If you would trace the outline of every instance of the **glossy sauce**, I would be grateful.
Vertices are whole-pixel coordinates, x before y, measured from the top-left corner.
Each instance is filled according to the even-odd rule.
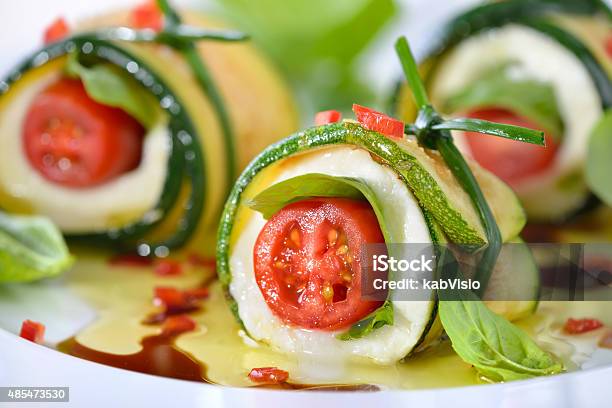
[[[81,256],[75,268],[67,275],[66,285],[98,312],[98,318],[74,337],[57,345],[60,351],[85,359],[120,368],[179,379],[233,386],[259,386],[248,379],[247,374],[254,367],[274,366],[290,372],[289,383],[264,387],[280,389],[350,390],[373,391],[381,389],[420,389],[471,385],[483,382],[472,368],[455,354],[447,340],[393,366],[380,366],[364,362],[347,362],[307,355],[286,356],[247,338],[227,307],[220,284],[215,281],[210,287],[210,297],[202,302],[200,308],[188,314],[197,324],[196,330],[176,336],[167,336],[162,334],[160,325],[144,324],[145,318],[161,311],[152,304],[153,288],[158,285],[174,286],[182,290],[199,285],[205,277],[212,275],[212,270],[188,267],[181,276],[165,277],[155,276],[150,267],[109,266],[103,259]],[[612,323],[612,311],[608,302],[544,302],[537,313],[517,324],[525,330],[543,347],[562,359],[569,370],[575,369],[586,360],[595,349],[601,333],[596,332],[574,337],[563,335],[559,329],[567,317],[593,316],[602,319],[609,327]]]

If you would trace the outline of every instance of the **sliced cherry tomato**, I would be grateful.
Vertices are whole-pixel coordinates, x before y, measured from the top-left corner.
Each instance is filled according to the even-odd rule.
[[[319,112],[315,116],[315,125],[318,126],[333,123],[339,122],[342,118],[342,114],[338,111],[334,110],[328,110]]]
[[[404,137],[404,124],[403,122],[371,109],[354,103],[352,109],[355,114],[358,121],[369,130],[375,131],[384,134],[384,135],[400,139]]]
[[[138,122],[122,110],[97,103],[88,96],[81,82],[74,79],[62,78],[39,93],[29,108],[23,127],[23,142],[25,151],[30,164],[46,179],[67,187],[82,188],[95,186],[111,180],[135,168],[140,162],[144,130]]]
[[[191,317],[184,315],[180,315],[176,316],[171,316],[167,317],[163,323],[162,330],[163,335],[177,335],[185,332],[192,331],[197,327],[196,323]]]
[[[154,0],[149,0],[137,6],[132,10],[129,18],[131,26],[135,28],[149,28],[157,31],[161,31],[163,27],[163,15],[161,11]]]
[[[545,133],[545,147],[532,144],[519,142],[503,138],[470,132],[466,132],[465,135],[473,157],[479,164],[499,177],[514,188],[522,181],[546,169],[554,160],[558,145],[554,139]],[[471,117],[508,124],[538,129],[538,126],[508,110],[495,108],[474,110],[467,115]]]
[[[46,29],[44,33],[44,43],[47,44],[57,41],[65,37],[69,34],[69,27],[67,23],[64,18],[59,17],[51,23]]]
[[[571,334],[579,334],[598,329],[604,325],[600,320],[591,318],[585,318],[577,319],[569,318],[566,322],[564,326],[564,332]]]
[[[265,300],[273,313],[285,322],[301,327],[311,329],[333,330],[344,327],[356,322],[380,306],[382,302],[366,301],[361,298],[361,265],[360,258],[362,245],[370,243],[383,243],[384,239],[374,212],[367,202],[341,198],[319,198],[301,201],[288,205],[275,214],[265,225],[259,235],[254,248],[254,265],[256,280]]]
[[[154,271],[156,275],[163,276],[174,276],[182,274],[182,267],[181,263],[175,260],[167,259],[160,260],[156,263]]]
[[[42,343],[44,339],[45,327],[43,324],[30,320],[25,320],[22,324],[20,333],[20,337],[36,343]]]
[[[288,372],[280,369],[276,367],[262,367],[258,368],[254,368],[249,372],[248,376],[251,381],[262,384],[279,384],[287,381],[289,376]]]

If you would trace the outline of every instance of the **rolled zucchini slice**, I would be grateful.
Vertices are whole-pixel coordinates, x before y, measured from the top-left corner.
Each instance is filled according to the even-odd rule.
[[[218,90],[218,99],[198,82],[183,55],[169,46],[110,40],[101,28],[129,26],[129,12],[119,12],[86,21],[73,36],[46,46],[30,56],[0,83],[0,208],[9,213],[45,215],[50,218],[66,236],[75,240],[111,245],[125,249],[136,248],[143,254],[167,255],[167,250],[192,242],[203,243],[198,248],[214,248],[212,238],[223,203],[237,174],[255,154],[265,146],[294,129],[297,121],[293,100],[278,74],[251,45],[232,43],[196,43],[197,52],[208,68],[211,79]],[[132,115],[144,128],[137,164],[108,180],[95,184],[74,186],[52,180],[31,160],[24,131],[31,120],[32,104],[57,83],[66,80],[82,82],[89,96],[93,98],[91,86],[112,87],[117,83],[101,83],[100,71],[112,72],[111,79],[121,82],[128,91],[117,98],[121,100],[138,98],[134,105],[140,108],[140,115]],[[219,25],[195,14],[186,13],[181,16],[188,25],[210,28]],[[83,71],[75,78],[69,66],[76,58]],[[220,102],[229,116],[229,124],[224,124],[219,109]],[[36,148],[45,150],[44,134],[37,142]],[[106,160],[113,165],[121,155],[117,152]],[[97,149],[90,144],[84,155],[90,155]],[[76,163],[57,162],[59,169]],[[111,107],[125,110],[120,104]],[[52,156],[42,157],[43,162]]]
[[[455,131],[454,136],[460,149],[511,184],[521,201],[530,219],[539,222],[560,222],[598,205],[585,180],[584,170],[589,140],[594,129],[606,110],[612,106],[612,60],[605,50],[612,19],[609,8],[598,0],[579,2],[559,0],[506,0],[477,7],[451,20],[426,54],[421,66],[432,102],[439,110],[451,115],[469,116],[501,122],[508,121],[542,129],[547,133],[547,149],[506,150],[509,144],[478,140],[474,135]],[[397,115],[413,121],[415,112],[405,85],[401,85],[395,99]]]
[[[308,353],[315,356],[393,364],[411,353],[426,347],[440,338],[441,326],[436,317],[437,304],[434,290],[428,299],[410,301],[388,300],[367,317],[351,315],[363,304],[355,302],[356,308],[337,318],[335,324],[323,325],[328,313],[341,313],[342,306],[335,304],[336,286],[313,282],[319,278],[310,280],[304,296],[322,296],[330,307],[321,309],[313,316],[313,311],[297,307],[297,317],[290,318],[276,307],[275,294],[263,276],[269,272],[264,264],[277,250],[282,256],[270,267],[291,281],[302,273],[298,266],[286,274],[283,251],[312,242],[310,236],[322,234],[328,252],[342,255],[349,272],[340,302],[359,295],[359,269],[352,269],[354,257],[347,260],[346,256],[360,251],[348,237],[345,246],[338,236],[353,234],[356,226],[329,230],[297,223],[279,227],[278,221],[291,211],[299,213],[300,206],[310,208],[306,212],[323,224],[336,225],[334,215],[345,201],[334,204],[334,200],[358,199],[354,186],[363,193],[361,199],[368,202],[373,209],[385,243],[431,244],[446,241],[470,244],[484,244],[486,240],[481,223],[469,199],[437,152],[422,148],[413,138],[391,139],[353,122],[347,121],[308,129],[269,147],[249,165],[239,178],[225,206],[218,234],[217,253],[219,278],[226,289],[231,308],[249,336],[282,352],[292,354]],[[511,188],[474,163],[472,169],[492,209],[504,240],[509,241],[518,235],[526,221],[523,211]],[[355,222],[364,225],[368,216],[360,206],[355,205]],[[534,308],[534,302],[511,310],[515,318]],[[289,204],[280,210],[271,197],[288,196]],[[299,255],[292,265],[307,265],[311,260],[308,255]],[[284,241],[273,241],[270,228],[278,233],[287,234]],[[335,189],[328,187],[329,180],[342,180],[346,185]],[[538,273],[535,268],[525,268],[532,273]],[[304,177],[309,183],[299,183]]]

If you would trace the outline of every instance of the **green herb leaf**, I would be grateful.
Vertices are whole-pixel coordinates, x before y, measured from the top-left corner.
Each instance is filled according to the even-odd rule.
[[[61,234],[55,226],[47,219],[43,217],[15,216],[0,212],[0,282],[27,282],[57,275],[64,271],[71,266],[73,259],[70,254]]]
[[[393,325],[394,320],[393,306],[391,300],[386,300],[384,304],[379,308],[363,319],[351,326],[348,331],[347,331],[338,335],[339,340],[351,340],[363,337],[367,335],[373,331],[386,325]]]
[[[589,141],[586,165],[586,180],[588,185],[599,198],[607,204],[612,206],[612,183],[609,178],[612,174],[612,109],[608,109],[592,131]]]
[[[339,197],[359,199],[363,199],[364,197],[359,188],[354,185],[359,182],[351,179],[329,176],[324,174],[310,173],[282,181],[273,185],[246,203],[250,208],[263,214],[264,218],[268,219],[285,206],[291,203],[313,197]]]
[[[545,146],[544,133],[540,131],[518,126],[497,123],[478,119],[466,118],[453,119],[445,120],[432,126],[432,130],[459,130],[491,135],[497,136],[517,141],[535,144]]]
[[[364,67],[359,62],[359,58],[386,24],[392,20],[398,9],[395,0],[319,0],[279,2],[275,0],[215,0],[222,14],[239,28],[252,35],[253,41],[272,57],[283,70],[302,95],[313,103],[312,111],[334,108],[348,112],[355,101],[366,104],[375,102],[376,98],[371,82],[363,81],[360,70]]]
[[[512,68],[512,64],[504,64],[485,72],[473,82],[444,102],[444,112],[462,112],[476,108],[495,107],[505,108],[526,118],[546,130],[549,135],[559,139],[563,133],[563,123],[557,105],[555,94],[551,85],[539,81],[527,79],[513,79],[508,74],[508,70]]]
[[[282,181],[261,192],[255,197],[246,203],[249,207],[263,214],[264,218],[268,219],[286,205],[298,201],[315,197],[340,197],[358,199],[366,199],[372,207],[377,217],[382,232],[386,242],[397,242],[391,237],[387,226],[388,222],[385,218],[377,198],[373,191],[360,179],[345,177],[337,177],[316,173],[310,173]],[[340,340],[348,340],[363,337],[374,330],[389,324],[393,324],[393,308],[391,303],[388,299],[382,306],[363,319],[351,326],[348,331],[339,335]]]
[[[422,80],[421,80],[416,62],[413,55],[406,37],[402,36],[398,38],[395,44],[395,48],[409,86],[411,90],[416,103],[419,109],[423,109],[430,104],[429,99]]]
[[[470,290],[438,290],[440,300],[438,310],[442,324],[452,343],[452,347],[465,362],[472,364],[479,373],[491,381],[507,381],[523,379],[559,373],[563,370],[563,365],[542,349],[524,332],[502,317],[492,312]],[[442,275],[446,278],[460,277],[454,257],[447,249],[442,256]]]
[[[89,96],[100,104],[120,108],[135,118],[147,129],[152,127],[159,118],[161,111],[155,98],[146,90],[119,68],[111,64],[102,63],[87,67],[81,64],[76,53],[70,53],[65,69],[68,74],[80,78]]]

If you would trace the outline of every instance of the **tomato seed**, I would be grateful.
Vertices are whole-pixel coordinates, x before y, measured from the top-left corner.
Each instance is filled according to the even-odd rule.
[[[331,302],[334,296],[334,291],[330,283],[326,282],[323,287],[322,291],[322,295],[326,302]]]
[[[290,238],[293,243],[298,247],[300,246],[300,235],[298,230],[296,229],[292,229],[290,233]]]
[[[352,275],[349,270],[344,270],[341,274],[342,279],[346,282],[351,282],[352,280]]]
[[[336,251],[336,255],[343,255],[348,253],[348,246],[346,245],[341,245]]]
[[[275,261],[274,267],[280,269],[284,269],[288,266],[282,261],[277,261],[276,263]]]
[[[328,233],[328,241],[330,246],[334,246],[336,244],[338,237],[338,231],[335,229],[331,229]]]

